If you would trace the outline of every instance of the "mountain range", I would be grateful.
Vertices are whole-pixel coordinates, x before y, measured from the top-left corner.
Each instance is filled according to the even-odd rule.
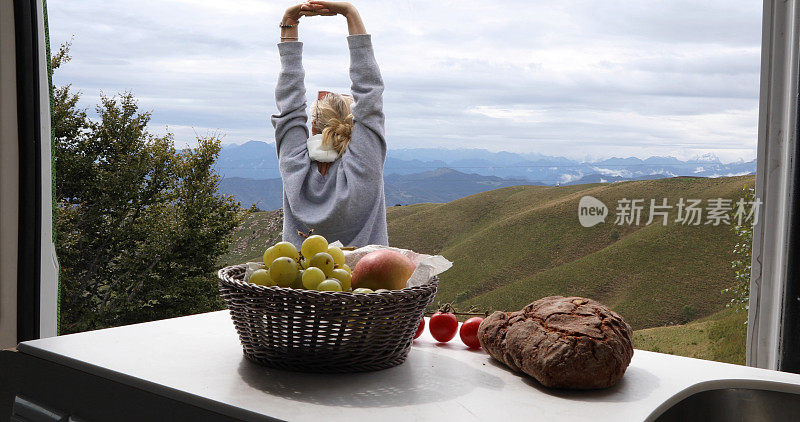
[[[525,179],[512,179],[463,173],[447,168],[440,168],[435,170],[418,173],[401,175],[393,174],[384,177],[386,202],[387,206],[412,204],[428,202],[437,203],[446,202],[474,194],[503,187],[532,184]],[[245,208],[255,204],[262,210],[273,210],[282,207],[282,182],[280,178],[256,179],[237,177],[225,177],[220,182],[220,192],[227,195],[233,195]]]
[[[686,161],[667,156],[611,158],[591,161],[580,161],[562,157],[531,153],[493,152],[481,149],[416,148],[418,149],[389,149],[384,169],[387,205],[429,202],[443,203],[462,197],[502,187],[518,185],[539,185],[550,186],[657,179],[681,176],[714,177],[755,174],[756,160],[722,163],[715,155],[707,153]],[[234,144],[224,146],[214,167],[222,177],[220,192],[234,196],[245,206],[256,204],[263,209],[275,209],[281,206],[281,186],[275,144],[261,141],[250,141],[240,145]]]

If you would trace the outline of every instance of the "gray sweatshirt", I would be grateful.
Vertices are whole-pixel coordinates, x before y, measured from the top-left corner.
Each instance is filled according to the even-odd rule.
[[[374,56],[370,34],[349,36],[351,90],[354,100],[352,107],[354,122],[351,141],[342,156],[331,164],[327,176],[322,176],[309,158],[306,142],[308,137],[302,46],[302,42],[281,42],[278,46],[282,66],[275,92],[278,113],[271,118],[275,131],[278,158],[283,184],[283,240],[291,242],[299,248],[303,240],[297,230],[306,233],[313,228],[315,234],[323,235],[331,242],[339,240],[346,246],[362,246],[370,244],[388,245],[383,176],[383,169],[386,153],[382,104],[383,82]]]

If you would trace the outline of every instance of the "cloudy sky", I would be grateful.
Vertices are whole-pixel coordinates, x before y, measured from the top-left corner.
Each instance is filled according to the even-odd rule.
[[[439,147],[488,149],[594,159],[615,156],[670,155],[684,159],[711,152],[726,161],[755,159],[760,54],[761,2],[737,0],[547,1],[395,1],[357,1],[384,77],[389,148]],[[56,45],[74,36],[71,61],[55,74],[55,84],[70,83],[83,94],[83,106],[92,108],[100,95],[132,90],[143,109],[152,111],[152,131],[175,133],[177,145],[191,145],[195,134],[222,132],[226,143],[274,139],[268,116],[275,111],[273,91],[279,68],[277,24],[289,3],[251,0],[228,2],[216,0],[48,0],[51,41]],[[300,29],[309,98],[317,90],[349,91],[346,20],[339,16],[302,18]]]

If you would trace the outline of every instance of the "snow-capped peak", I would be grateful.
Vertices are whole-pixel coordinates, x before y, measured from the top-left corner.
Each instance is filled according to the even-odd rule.
[[[704,153],[697,156],[692,159],[693,162],[698,163],[721,163],[721,162],[718,157],[714,154],[709,152],[710,153]]]

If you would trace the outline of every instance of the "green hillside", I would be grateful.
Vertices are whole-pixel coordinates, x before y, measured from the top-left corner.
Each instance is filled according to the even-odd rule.
[[[282,230],[282,210],[268,211],[250,213],[234,232],[234,239],[228,253],[219,258],[219,267],[253,261],[261,261],[267,246],[276,243],[281,240]]]
[[[730,309],[726,309],[707,317],[682,325],[649,328],[635,331],[634,336],[634,348],[677,355],[745,365],[746,324],[747,312]]]
[[[666,226],[657,223],[645,226],[650,199],[668,198],[669,204],[676,204],[679,199],[740,198],[747,176],[714,179],[681,178],[559,187],[516,186],[478,194],[443,204],[424,204],[390,208],[387,213],[390,243],[395,246],[443,255],[455,263],[442,277],[437,300],[492,309],[516,310],[541,297],[555,294],[588,296],[607,304],[624,316],[635,329],[676,324],[722,310],[728,298],[719,292],[733,282],[733,272],[730,265],[735,238],[730,225],[683,226],[672,221]],[[577,218],[577,203],[583,195],[593,195],[611,208],[606,222],[590,228],[581,227]],[[645,199],[647,203],[640,226],[614,225],[614,212],[618,199]],[[674,220],[678,213],[673,209],[669,219]]]

